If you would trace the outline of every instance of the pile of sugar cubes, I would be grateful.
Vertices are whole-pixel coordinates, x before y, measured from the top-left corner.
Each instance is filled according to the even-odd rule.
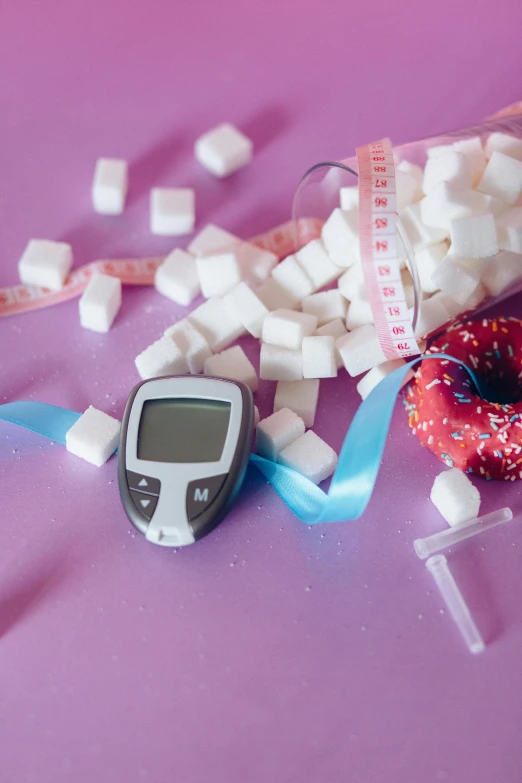
[[[157,269],[154,285],[159,293],[187,308],[200,296],[205,299],[136,357],[135,364],[141,379],[198,372],[246,382],[255,394],[260,379],[277,383],[273,414],[257,425],[260,452],[295,468],[315,482],[324,480],[335,470],[335,453],[312,431],[304,432],[313,426],[321,379],[335,377],[344,367],[351,377],[364,374],[356,387],[364,399],[385,375],[403,364],[403,360],[386,361],[380,346],[365,288],[359,252],[357,188],[341,188],[339,208],[334,209],[318,237],[281,261],[273,254],[218,227],[208,224],[184,249],[175,248]],[[476,307],[485,297],[499,294],[517,278],[522,278],[522,206],[518,205],[522,190],[522,140],[493,132],[484,147],[477,137],[430,149],[424,169],[403,159],[396,165],[397,205],[402,226],[413,248],[423,296],[417,328],[418,337],[426,337],[460,313]],[[230,133],[231,126],[220,126],[217,145],[212,146],[212,131],[196,143],[196,157],[218,177],[248,162],[252,146]],[[121,301],[119,281],[92,279],[80,302],[81,321],[101,331],[108,330]],[[158,230],[167,225],[170,198],[152,191],[155,214],[151,221]],[[236,341],[246,333],[260,340],[259,373]],[[189,228],[190,199],[178,197],[178,222],[169,223],[171,233]],[[53,273],[62,284],[73,258],[69,247],[55,247],[60,262]],[[404,258],[402,276],[407,300],[413,309],[413,281]],[[29,259],[20,263],[21,278],[31,266]],[[114,209],[121,203],[107,197],[106,207]],[[120,169],[120,184],[127,180]],[[49,286],[48,278],[36,282]]]

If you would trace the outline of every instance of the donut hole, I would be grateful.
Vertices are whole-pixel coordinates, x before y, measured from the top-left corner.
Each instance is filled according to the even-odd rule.
[[[512,358],[506,358],[501,354],[499,359],[492,350],[480,357],[479,363],[475,371],[476,374],[484,384],[484,397],[487,401],[505,404],[522,402],[522,388],[519,376],[522,366],[516,366]],[[475,390],[480,397],[479,391]]]

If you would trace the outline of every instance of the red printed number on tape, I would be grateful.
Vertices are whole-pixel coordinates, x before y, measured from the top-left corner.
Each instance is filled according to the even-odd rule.
[[[359,200],[359,226],[361,259],[364,277],[380,345],[387,359],[403,358],[420,353],[414,336],[402,282],[398,255],[396,223],[397,219],[395,169],[391,142],[387,139],[357,149]]]

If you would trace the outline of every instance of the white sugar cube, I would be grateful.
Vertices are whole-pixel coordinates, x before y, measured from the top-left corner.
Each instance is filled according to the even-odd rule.
[[[316,335],[321,336],[329,336],[333,337],[335,341],[347,333],[344,321],[338,318],[320,327],[316,331]],[[344,366],[344,365],[336,344],[335,349],[336,364],[338,369]]]
[[[398,212],[402,212],[404,208],[418,201],[423,196],[422,189],[414,172],[397,167],[395,173],[396,189],[397,199],[396,203]]]
[[[453,143],[453,149],[464,154],[468,161],[472,176],[472,186],[475,187],[482,177],[486,164],[486,157],[480,137],[476,136],[471,138],[459,140]]]
[[[481,215],[477,215],[451,220],[450,225],[450,231],[452,243],[452,250],[455,256],[462,258],[484,258],[495,255],[498,251],[498,245],[496,225],[494,216],[490,213],[485,213]]]
[[[330,259],[329,255],[321,239],[314,239],[302,248],[296,254],[296,258],[298,263],[312,282],[315,291],[320,289],[339,277],[342,273],[342,269]]]
[[[296,413],[287,408],[282,408],[259,422],[256,428],[256,447],[257,453],[269,460],[276,461],[281,451],[305,433],[305,425],[302,419]]]
[[[352,377],[363,373],[375,366],[383,363],[386,359],[379,342],[374,324],[368,324],[360,326],[343,336],[337,339],[336,345],[342,357],[345,368]]]
[[[111,416],[90,406],[66,433],[66,449],[73,454],[98,467],[102,466],[111,456],[118,446],[121,426],[120,422]]]
[[[121,305],[121,282],[119,278],[114,277],[99,273],[95,273],[89,282],[79,301],[79,308],[80,322],[83,327],[98,332],[108,332],[111,327]]]
[[[500,152],[512,158],[522,161],[522,139],[506,134],[499,132],[495,132],[490,134],[486,142],[485,149],[486,157],[490,159],[495,151]]]
[[[274,402],[274,412],[287,407],[303,419],[306,427],[312,427],[314,423],[318,400],[320,385],[319,379],[308,379],[292,381],[288,381],[281,379],[277,384]]]
[[[223,250],[210,255],[200,256],[196,257],[196,267],[202,294],[205,298],[210,298],[216,296],[222,296],[227,293],[241,281],[241,271],[238,260],[236,248],[227,251]]]
[[[403,160],[395,164],[396,171],[404,172],[412,176],[416,180],[418,187],[420,195],[422,194],[422,185],[424,174],[423,168],[418,165],[406,160]]]
[[[188,319],[183,319],[165,330],[164,334],[174,340],[182,352],[187,362],[189,372],[192,374],[200,374],[203,370],[205,360],[212,355],[209,345],[204,337],[191,323]]]
[[[280,284],[273,276],[268,278],[264,283],[255,290],[257,296],[269,311],[273,311],[279,309],[292,309],[298,306],[299,300],[280,285]]]
[[[140,377],[144,380],[151,378],[174,375],[180,375],[188,373],[188,364],[182,351],[174,340],[167,336],[164,336],[149,346],[135,358],[135,363]]]
[[[455,318],[456,316],[466,312],[472,312],[481,304],[488,294],[488,289],[480,282],[476,289],[464,304],[460,304],[454,300],[451,296],[442,294],[442,301],[451,318]]]
[[[334,264],[342,268],[348,268],[359,258],[358,215],[357,209],[346,211],[335,208],[323,226],[321,235],[324,247]],[[297,253],[298,261],[301,258]]]
[[[444,154],[428,158],[424,171],[423,190],[425,194],[429,194],[432,189],[442,181],[452,182],[461,189],[468,189],[472,187],[472,177],[471,168],[467,159],[464,154],[453,150],[450,150]]]
[[[356,186],[352,186],[348,187],[344,187],[340,188],[340,209],[349,211],[347,210],[357,209],[359,204],[358,187]]]
[[[449,228],[448,230],[437,227],[427,226],[422,219],[421,212],[420,202],[417,202],[406,208],[400,215],[400,221],[403,228],[415,251],[417,251],[434,244],[441,242],[449,237]]]
[[[420,203],[421,217],[426,225],[449,231],[451,220],[480,214],[490,211],[491,197],[473,190],[460,190],[451,182],[440,182]]]
[[[188,306],[200,294],[200,287],[195,258],[191,254],[179,248],[177,248],[170,253],[156,270],[154,282],[157,291],[171,300],[183,306]]]
[[[302,303],[302,308],[303,312],[314,315],[317,319],[317,324],[320,326],[338,318],[344,319],[346,316],[347,305],[346,300],[341,294],[339,290],[333,290],[317,293],[305,298]]]
[[[337,465],[337,455],[333,449],[311,430],[310,430],[281,451],[277,461],[281,464],[292,469],[305,476],[316,485],[333,474]]]
[[[350,331],[366,324],[374,324],[374,317],[371,306],[369,301],[365,299],[355,299],[350,302],[347,310],[346,323],[346,328]]]
[[[415,255],[415,259],[421,287],[422,291],[426,293],[434,293],[438,287],[432,279],[432,276],[448,252],[448,245],[445,241],[419,251]]]
[[[262,339],[264,343],[292,350],[300,349],[304,337],[314,334],[317,324],[317,318],[313,315],[287,310],[277,310],[267,315],[263,322],[262,333]]]
[[[125,160],[117,159],[99,158],[96,164],[92,186],[92,200],[95,211],[101,214],[116,215],[123,213],[128,187],[128,165]]]
[[[345,272],[338,281],[338,287],[339,291],[343,297],[350,301],[358,299],[366,299],[366,287],[361,263],[356,263]]]
[[[188,234],[194,230],[195,216],[195,191],[190,188],[152,188],[150,199],[150,229],[153,234],[169,236],[180,236]]]
[[[497,296],[514,284],[518,284],[522,279],[522,255],[513,253],[506,251],[502,251],[491,259],[482,274],[482,282],[493,296]]]
[[[230,123],[224,123],[202,135],[195,143],[195,157],[209,172],[219,178],[226,177],[249,163],[253,154],[253,142]]]
[[[298,303],[314,292],[314,286],[309,276],[302,268],[298,262],[295,255],[290,255],[284,259],[276,266],[272,272],[272,276],[286,293],[293,298],[294,303]]]
[[[260,354],[260,370],[259,377],[264,380],[289,381],[297,381],[303,378],[302,369],[302,349],[290,350],[262,342]]]
[[[258,389],[258,378],[255,370],[252,364],[240,346],[234,346],[222,352],[210,357],[204,362],[204,371],[205,375],[224,378],[242,382],[249,386],[253,393]]]
[[[497,151],[494,151],[487,165],[482,178],[478,186],[478,190],[499,199],[507,204],[512,205],[517,201],[522,191],[522,162]]]
[[[379,384],[382,379],[398,368],[405,365],[404,359],[393,359],[385,362],[371,369],[358,383],[356,388],[363,400],[368,396],[375,387]],[[409,370],[400,386],[404,386],[413,376],[413,370]]]
[[[481,500],[479,491],[472,483],[466,474],[455,467],[439,474],[435,479],[430,495],[430,499],[450,526],[455,527],[478,516]]]
[[[273,253],[248,242],[243,242],[237,250],[237,257],[242,277],[248,284],[253,286],[261,284],[269,278],[272,271],[278,263],[278,257]]]
[[[189,322],[203,335],[212,351],[219,352],[233,343],[246,332],[241,323],[229,312],[220,298],[213,297],[192,311],[188,317]]]
[[[263,303],[249,287],[245,282],[241,282],[223,297],[223,303],[232,316],[240,322],[251,335],[258,338],[261,336],[263,322],[269,311]]]
[[[302,345],[303,367],[303,378],[328,378],[337,376],[337,365],[335,339],[330,336],[315,336],[304,337]]]
[[[522,206],[518,206],[507,210],[497,218],[497,230],[499,249],[506,250],[516,253],[522,253]]]
[[[444,303],[445,296],[442,292],[438,292],[421,303],[415,333],[416,337],[426,337],[432,333],[436,332],[450,320],[450,314]],[[411,320],[413,321],[413,308],[410,308],[409,312]]]
[[[18,263],[18,267],[20,279],[23,284],[40,286],[52,290],[58,290],[62,289],[71,268],[73,260],[71,245],[65,243],[48,240],[32,239],[28,243]]]
[[[220,250],[233,248],[242,244],[242,240],[233,234],[212,224],[209,224],[199,232],[190,243],[186,249],[195,256],[202,255],[208,255]]]

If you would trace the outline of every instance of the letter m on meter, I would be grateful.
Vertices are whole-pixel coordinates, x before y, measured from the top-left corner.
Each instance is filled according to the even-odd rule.
[[[202,489],[196,486],[194,494],[194,502],[208,502],[209,492],[208,488]]]

